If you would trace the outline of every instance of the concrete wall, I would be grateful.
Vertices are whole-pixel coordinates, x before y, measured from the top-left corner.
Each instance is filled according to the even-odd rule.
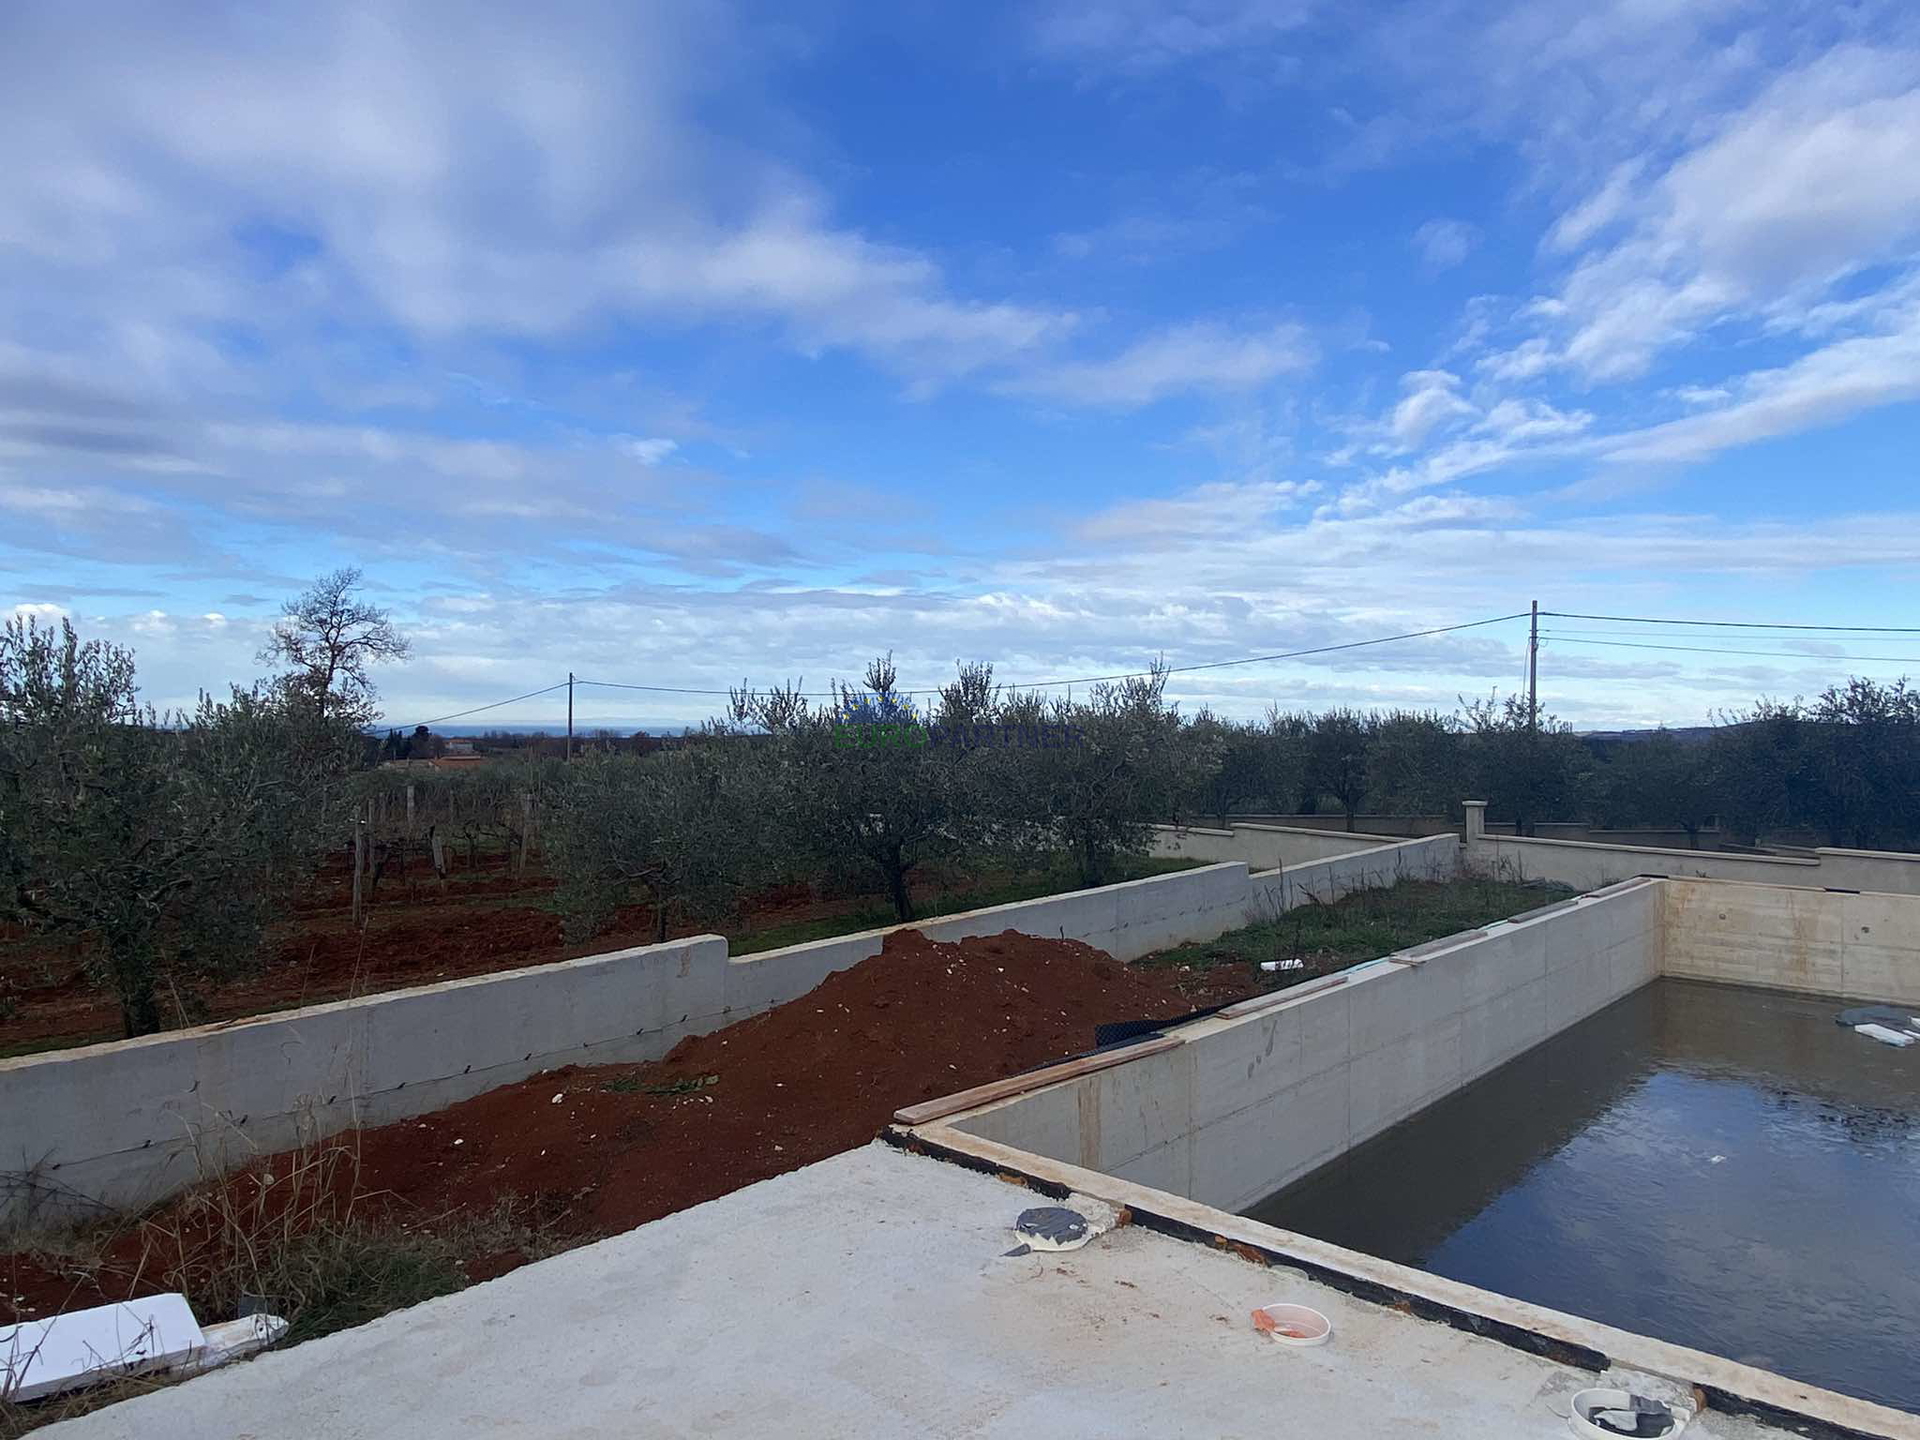
[[[1808,857],[1764,856],[1495,835],[1484,832],[1484,802],[1468,801],[1464,861],[1473,873],[1552,881],[1587,890],[1639,875],[1717,879],[1786,886],[1812,886],[1920,895],[1920,855],[1821,848]]]
[[[890,927],[731,959],[723,938],[705,937],[287,1011],[246,1020],[0,1062],[0,1219],[15,1218],[42,1202],[69,1208],[81,1198],[120,1208],[146,1204],[195,1179],[314,1137],[425,1113],[552,1067],[658,1059],[683,1036],[714,1029],[802,995],[833,973],[880,952]],[[1241,927],[1274,901],[1265,883],[1256,891],[1245,863],[1229,862],[1163,876],[943,917],[916,926],[939,941],[1014,930],[1041,936],[1081,940],[1125,960]]]
[[[1599,828],[1576,822],[1542,822],[1535,827],[1540,837],[1666,848],[1694,848],[1686,831],[1678,827],[1641,827]],[[1463,825],[1443,815],[1418,816],[1363,814],[1356,817],[1356,831],[1381,837],[1421,837],[1444,833],[1460,834]],[[1289,815],[1250,813],[1228,816],[1230,826],[1263,825],[1323,831],[1345,831],[1344,815]],[[1702,828],[1699,848],[1717,850],[1724,839],[1718,827]],[[1492,822],[1486,827],[1489,833],[1513,833],[1512,822]]]
[[[1416,840],[1385,843],[1347,854],[1278,870],[1253,873],[1250,877],[1255,912],[1263,915],[1284,911],[1304,903],[1329,903],[1357,890],[1387,887],[1403,880],[1444,881],[1454,878],[1460,870],[1461,848],[1458,836],[1443,834]]]
[[[1920,897],[1676,879],[1663,886],[1666,935],[1666,975],[1834,995],[1920,1007]]]
[[[568,1064],[628,1061],[660,1056],[683,1036],[720,1024],[727,972],[725,940],[703,937],[128,1040],[0,1061],[0,1175],[33,1177],[35,1186],[0,1195],[0,1218],[16,1218],[39,1199],[69,1204],[82,1197],[118,1208],[145,1204],[196,1178],[293,1145],[302,1138],[431,1111],[546,1069]]]
[[[1190,858],[1211,861],[1241,860],[1254,869],[1271,869],[1307,863],[1394,843],[1394,837],[1360,833],[1237,823],[1227,830],[1195,826],[1156,826],[1152,853],[1158,856]]]
[[[1634,882],[1353,969],[1345,984],[1233,1019],[1216,1017],[1183,1028],[1174,1049],[1036,1091],[947,1122],[962,1131],[1232,1210],[1247,1206],[1651,980],[1661,971],[1663,912],[1658,882]]]

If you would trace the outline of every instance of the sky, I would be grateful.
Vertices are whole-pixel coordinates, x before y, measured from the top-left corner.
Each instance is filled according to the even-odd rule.
[[[816,691],[890,649],[906,686],[936,686],[973,659],[1015,683],[1270,655],[1525,612],[1912,628],[1920,624],[1920,12],[1905,4],[1648,0],[1339,6],[1308,0],[1065,0],[1036,4],[111,5],[16,2],[0,8],[0,607],[133,647],[146,697],[165,706],[261,673],[255,654],[280,603],[324,570],[352,564],[414,642],[413,659],[377,674],[391,723],[425,722],[579,676],[660,690],[578,689],[580,724],[672,726],[712,715],[725,698],[669,692],[799,680]],[[1920,669],[1920,636],[1748,631],[1554,617],[1542,622],[1542,703],[1583,727],[1699,723],[1755,700]],[[1525,620],[1329,654],[1175,675],[1182,708],[1441,707],[1522,684]],[[563,691],[442,728],[565,722]]]

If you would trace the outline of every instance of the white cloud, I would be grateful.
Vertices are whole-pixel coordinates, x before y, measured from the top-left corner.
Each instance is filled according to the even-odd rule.
[[[135,7],[89,21],[84,44],[53,9],[18,19],[0,53],[0,164],[9,176],[9,203],[0,225],[22,283],[68,292],[95,314],[142,318],[163,338],[196,321],[287,325],[307,310],[396,321],[419,336],[561,336],[615,317],[765,320],[802,350],[848,347],[918,378],[943,378],[1017,358],[1071,324],[1071,316],[1001,297],[977,300],[955,294],[932,256],[873,240],[833,218],[827,200],[810,181],[721,131],[699,113],[697,86],[728,76],[750,87],[759,43],[714,8],[600,7],[561,27],[514,8],[420,5],[379,14],[316,5],[263,26],[214,10],[179,19]]]
[[[1620,381],[1643,373],[1660,354],[1730,316],[1793,322],[1813,309],[1832,285],[1883,261],[1908,255],[1920,231],[1920,168],[1911,163],[1912,135],[1920,131],[1920,86],[1913,83],[1915,55],[1842,46],[1780,78],[1657,173],[1629,166],[1616,168],[1597,192],[1565,215],[1548,238],[1549,249],[1575,249],[1612,221],[1627,227],[1619,239],[1580,258],[1558,296],[1566,308],[1557,358],[1592,381]]]
[[[1617,463],[1666,463],[1699,461],[1723,450],[1834,423],[1868,408],[1920,399],[1920,307],[1907,313],[1902,324],[1884,334],[1849,338],[1818,349],[1785,366],[1751,373],[1738,383],[1732,402],[1691,416],[1610,438],[1602,449],[1607,459]]]
[[[1594,416],[1588,411],[1563,411],[1540,399],[1505,398],[1492,404],[1473,428],[1477,431],[1492,434],[1506,444],[1527,444],[1544,441],[1565,439],[1582,433],[1592,425]]]
[[[660,464],[679,448],[675,440],[660,437],[644,438],[623,435],[616,437],[616,447],[643,465],[651,467]]]
[[[1424,443],[1435,429],[1453,420],[1475,417],[1479,413],[1476,407],[1459,394],[1460,377],[1443,370],[1412,371],[1402,377],[1402,386],[1406,393],[1394,408],[1388,421],[1388,429],[1394,441],[1403,449],[1411,449]]]
[[[1598,189],[1560,217],[1549,232],[1544,243],[1547,250],[1564,253],[1577,250],[1626,212],[1632,196],[1633,186],[1643,167],[1642,160],[1634,159],[1617,164]]]
[[[1429,272],[1437,272],[1461,264],[1477,243],[1480,235],[1476,227],[1462,220],[1435,219],[1422,224],[1415,232],[1411,242]]]
[[[1200,323],[1173,327],[1154,333],[1105,360],[1062,364],[1032,371],[1007,385],[1008,390],[1081,405],[1132,408],[1181,393],[1249,391],[1312,366],[1315,351],[1303,327],[1287,323],[1256,331],[1238,332],[1216,324]]]

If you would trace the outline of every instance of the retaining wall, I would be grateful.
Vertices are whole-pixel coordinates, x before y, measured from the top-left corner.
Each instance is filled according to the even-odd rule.
[[[1667,939],[1665,973],[1675,976],[1808,992],[1920,1007],[1920,897],[1690,880],[1669,880],[1663,888]]]
[[[1697,848],[1684,828],[1669,826],[1597,827],[1577,822],[1539,822],[1535,834],[1542,837],[1639,846],[1718,850],[1726,837],[1716,826],[1702,828]],[[1388,838],[1421,837],[1444,833],[1460,834],[1463,824],[1444,815],[1419,816],[1364,814],[1356,816],[1355,831]],[[1346,824],[1344,815],[1248,813],[1228,816],[1229,826],[1262,825],[1322,831],[1345,831]],[[1488,833],[1512,833],[1512,822],[1491,822],[1487,827]]]
[[[1394,836],[1234,822],[1228,830],[1198,826],[1156,826],[1152,853],[1160,856],[1181,857],[1212,861],[1243,860],[1256,870],[1303,864],[1398,842]]]
[[[1460,873],[1461,847],[1457,835],[1443,834],[1416,840],[1382,843],[1367,849],[1287,868],[1253,873],[1249,879],[1256,913],[1265,914],[1286,910],[1303,903],[1328,903],[1354,891],[1388,886],[1403,880],[1446,881]]]
[[[702,937],[118,1042],[0,1061],[0,1219],[18,1219],[43,1201],[65,1209],[86,1199],[120,1209],[150,1203],[198,1177],[318,1136],[432,1111],[551,1067],[655,1060],[686,1035],[706,1032],[802,995],[833,973],[878,953],[895,926],[731,959],[721,937]],[[1228,862],[1157,877],[942,917],[915,926],[939,941],[1016,930],[1032,935],[1081,940],[1126,961],[1176,944],[1213,938],[1288,903],[1286,881]],[[1430,873],[1444,852],[1415,841],[1297,872],[1327,896],[1408,873]]]
[[[1040,1089],[946,1122],[958,1130],[1233,1211],[1245,1207],[1653,979],[1662,969],[1663,914],[1659,883],[1641,880],[1349,970],[1342,985],[1196,1023],[1174,1032],[1184,1042],[1155,1054]]]
[[[1815,849],[1810,856],[1764,856],[1489,834],[1484,831],[1484,802],[1468,801],[1464,860],[1472,871],[1559,882],[1584,891],[1638,875],[1729,880],[1781,886],[1808,886],[1920,895],[1920,855],[1827,848]]]

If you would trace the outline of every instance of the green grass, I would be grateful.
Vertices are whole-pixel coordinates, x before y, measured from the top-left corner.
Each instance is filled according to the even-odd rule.
[[[1060,859],[1044,869],[1013,877],[963,881],[929,899],[917,898],[915,920],[922,920],[1064,893],[1084,887],[1069,863]],[[730,954],[738,956],[885,927],[899,922],[890,905],[867,901],[833,914],[744,932],[728,932]],[[1206,862],[1170,857],[1122,858],[1113,883],[1144,878],[1194,868]]]
[[[1404,881],[1388,888],[1359,891],[1331,904],[1309,903],[1207,942],[1184,945],[1143,958],[1137,965],[1206,969],[1302,956],[1310,973],[1326,973],[1515,915],[1572,895],[1566,887],[1485,880],[1468,880],[1445,883]]]

